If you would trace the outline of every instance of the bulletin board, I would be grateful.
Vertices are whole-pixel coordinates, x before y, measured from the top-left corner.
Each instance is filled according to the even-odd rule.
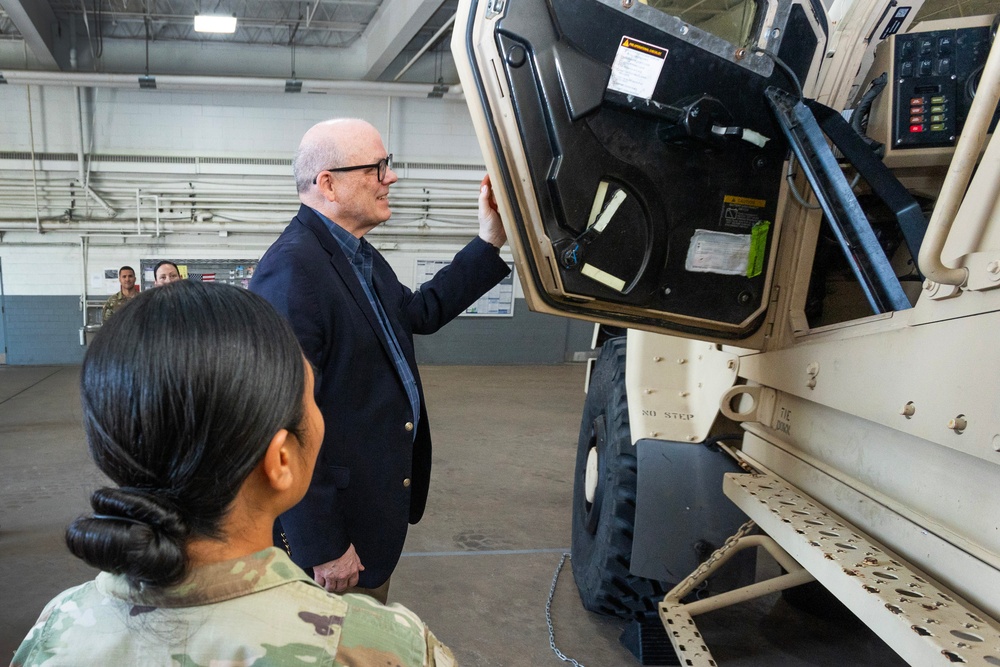
[[[514,295],[514,266],[512,262],[506,262],[512,271],[495,286],[464,311],[460,316],[484,317],[513,317]],[[417,259],[415,263],[415,278],[414,283],[417,290],[425,282],[429,281],[438,271],[450,264],[450,260],[422,259]]]
[[[179,273],[183,279],[230,284],[238,287],[247,288],[256,268],[258,260],[254,259],[200,259],[157,258],[155,259],[140,259],[140,280],[142,289],[152,288],[154,282],[153,269],[159,262],[165,260],[170,261],[177,265]]]

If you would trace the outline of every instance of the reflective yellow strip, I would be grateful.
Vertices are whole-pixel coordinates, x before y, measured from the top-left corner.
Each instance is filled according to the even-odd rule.
[[[582,274],[619,292],[623,292],[625,285],[624,281],[608,273],[589,264],[585,263],[581,270]]]
[[[588,228],[592,226],[596,220],[601,210],[606,194],[609,182],[601,181],[597,189],[588,221],[587,226]]]
[[[619,189],[613,195],[608,205],[595,223],[594,228],[597,232],[603,232],[607,225],[627,196],[624,190]]]

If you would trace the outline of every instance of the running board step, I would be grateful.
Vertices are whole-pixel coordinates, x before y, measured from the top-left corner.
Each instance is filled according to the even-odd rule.
[[[984,667],[1000,665],[1000,624],[975,607],[866,536],[861,531],[785,482],[771,475],[727,473],[723,483],[724,492],[766,533],[903,658],[912,665],[980,665]]]

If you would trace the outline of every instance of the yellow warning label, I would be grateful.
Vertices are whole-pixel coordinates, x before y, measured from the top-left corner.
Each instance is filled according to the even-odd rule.
[[[763,208],[766,204],[766,200],[729,195],[725,195],[724,198],[724,203],[729,204],[734,204],[758,208]]]
[[[643,42],[638,41],[628,37],[622,37],[621,46],[652,55],[661,58],[665,58],[666,50],[657,47]]]

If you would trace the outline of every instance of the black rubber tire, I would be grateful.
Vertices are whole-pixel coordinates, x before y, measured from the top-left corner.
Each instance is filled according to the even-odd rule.
[[[637,464],[634,447],[631,443],[625,382],[626,339],[622,337],[610,339],[604,343],[591,377],[581,425],[575,469],[573,503],[572,571],[584,607],[592,612],[634,619],[655,612],[656,607],[673,584],[637,577],[629,572],[635,519]],[[588,456],[591,447],[598,447],[599,485],[592,504],[587,502],[585,490],[585,475]]]

